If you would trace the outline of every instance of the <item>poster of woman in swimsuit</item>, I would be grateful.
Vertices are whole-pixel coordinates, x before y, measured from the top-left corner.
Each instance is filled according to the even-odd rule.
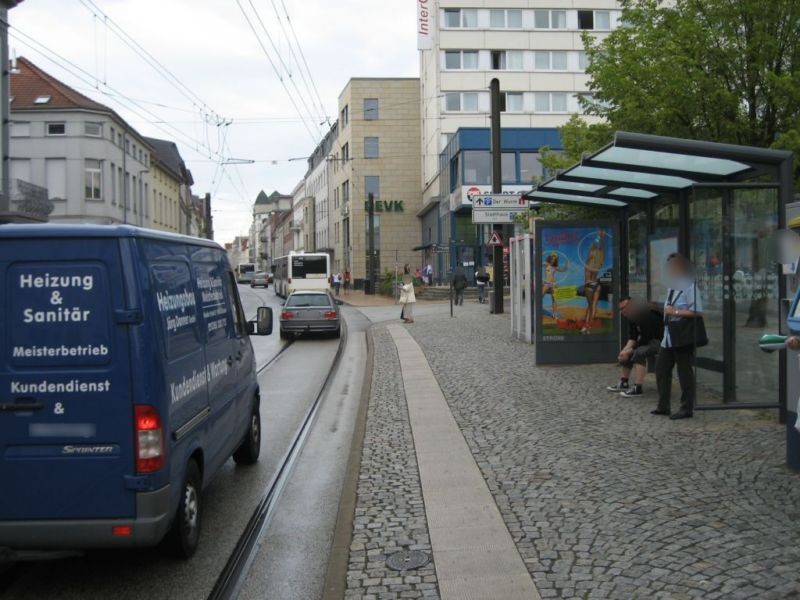
[[[541,247],[541,289],[539,294],[541,305],[541,334],[545,340],[554,341],[577,338],[582,335],[589,338],[613,336],[615,331],[614,295],[615,283],[615,251],[614,228],[609,223],[592,226],[556,224],[551,225],[544,223],[538,233]]]

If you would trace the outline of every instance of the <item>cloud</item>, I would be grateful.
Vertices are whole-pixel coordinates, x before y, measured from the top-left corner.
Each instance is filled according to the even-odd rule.
[[[58,0],[27,1],[11,11],[11,24],[89,72],[93,85],[82,82],[36,53],[27,45],[12,39],[12,47],[67,83],[119,111],[141,134],[176,140],[194,176],[196,195],[219,188],[212,202],[217,240],[223,242],[248,231],[250,206],[259,190],[290,192],[307,168],[304,161],[265,163],[226,168],[229,176],[215,179],[216,166],[207,155],[194,149],[207,144],[217,150],[223,129],[203,123],[195,95],[220,114],[235,119],[226,136],[231,150],[224,155],[261,161],[310,155],[315,145],[233,0],[95,0],[96,4],[175,75],[191,92],[181,94],[77,2]],[[326,114],[335,119],[338,95],[351,76],[417,76],[418,72],[413,3],[407,0],[283,0],[301,43]],[[307,93],[272,5],[276,6],[286,27],[281,0],[253,0],[292,76],[282,75],[296,103],[302,108],[301,95],[315,118],[323,116],[311,105],[319,103]],[[136,101],[135,113],[119,103],[120,99],[101,94],[104,82]],[[249,0],[240,1],[250,11]],[[265,37],[265,46],[276,56]]]

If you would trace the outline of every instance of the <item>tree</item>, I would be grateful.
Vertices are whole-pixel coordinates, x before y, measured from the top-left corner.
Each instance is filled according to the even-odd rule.
[[[800,176],[800,2],[793,0],[677,0],[671,6],[656,0],[623,0],[623,25],[604,38],[583,37],[588,57],[591,97],[585,100],[586,113],[603,118],[611,130],[623,130],[757,146],[786,148],[794,151],[796,171]],[[597,126],[586,125],[590,131]]]

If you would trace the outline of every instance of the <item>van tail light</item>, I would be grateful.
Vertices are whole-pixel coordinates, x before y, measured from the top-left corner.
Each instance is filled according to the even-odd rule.
[[[295,312],[285,310],[281,312],[280,319],[285,320],[290,320],[294,318],[295,316]]]
[[[135,405],[135,434],[136,456],[136,473],[151,473],[162,469],[165,463],[163,430],[161,420],[154,407],[147,405]]]
[[[122,526],[114,526],[112,529],[112,535],[118,537],[127,537],[132,535],[133,531],[131,525],[124,525]]]
[[[337,314],[336,311],[326,311],[323,315],[323,317],[327,320],[332,320],[337,318]]]

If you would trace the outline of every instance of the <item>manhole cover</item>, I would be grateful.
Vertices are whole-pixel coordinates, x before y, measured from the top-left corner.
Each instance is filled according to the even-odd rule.
[[[404,571],[417,569],[425,565],[429,562],[430,558],[428,554],[422,551],[416,550],[410,551],[399,551],[389,556],[386,561],[387,566],[392,569],[398,571]]]

